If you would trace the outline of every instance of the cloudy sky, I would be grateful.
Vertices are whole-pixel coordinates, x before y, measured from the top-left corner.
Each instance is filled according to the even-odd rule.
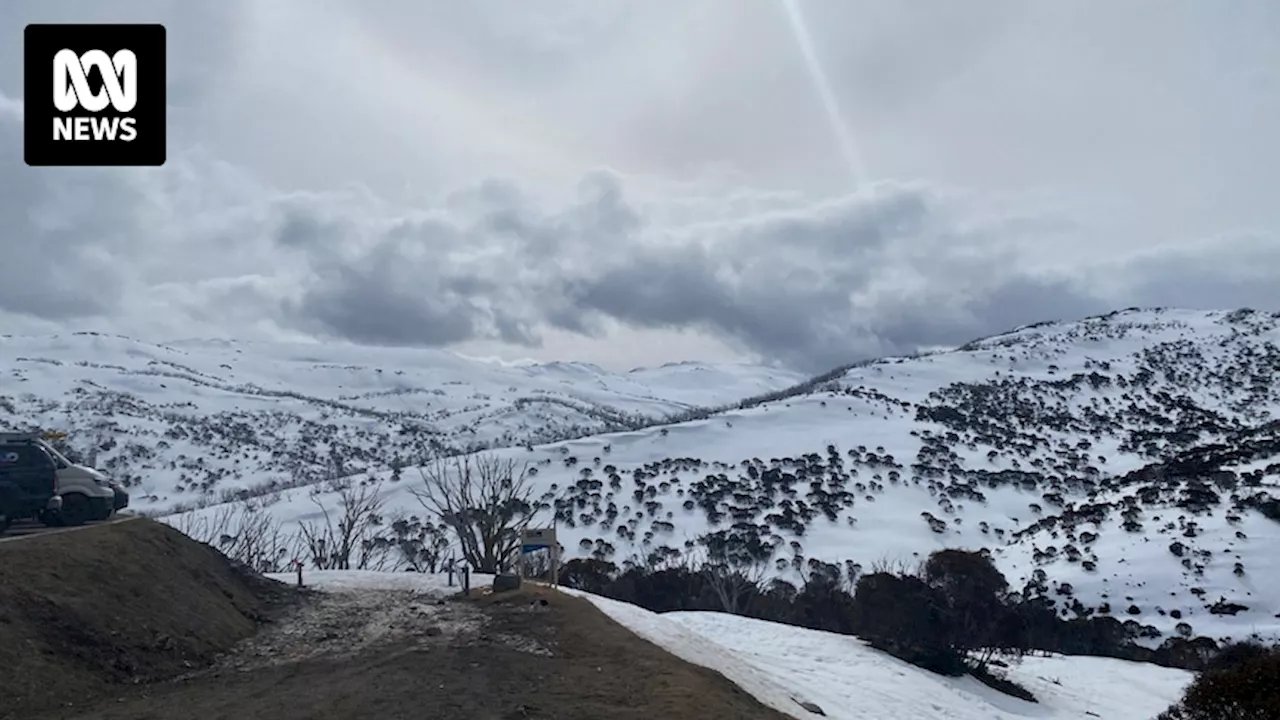
[[[952,344],[1038,320],[1076,317],[1131,305],[1280,309],[1280,4],[1270,0],[1093,0],[1029,3],[1018,0],[542,0],[4,0],[0,19],[0,329],[20,334],[96,328],[157,340],[199,336],[446,347],[486,357],[586,360],[617,369],[684,359],[765,361],[813,371],[870,356]],[[159,169],[31,169],[22,164],[22,29],[28,22],[160,21],[169,30],[169,162]]]

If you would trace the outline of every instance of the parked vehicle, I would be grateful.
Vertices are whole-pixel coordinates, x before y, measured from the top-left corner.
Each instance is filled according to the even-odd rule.
[[[57,493],[57,463],[52,455],[38,444],[27,441],[10,441],[7,436],[0,436],[0,533],[6,532],[13,521],[26,518],[34,518],[51,523],[61,516],[62,499]]]
[[[88,521],[108,519],[115,511],[128,506],[128,493],[117,483],[98,470],[71,462],[38,433],[0,433],[0,447],[9,446],[15,447],[28,446],[36,448],[48,455],[54,465],[55,475],[55,493],[60,499],[58,510],[39,513],[39,519],[50,525],[78,526]]]

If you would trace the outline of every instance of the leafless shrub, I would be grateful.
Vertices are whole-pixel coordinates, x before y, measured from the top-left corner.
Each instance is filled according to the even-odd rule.
[[[321,512],[321,519],[299,523],[299,531],[305,560],[316,569],[333,570],[365,569],[372,570],[383,570],[393,563],[393,544],[389,538],[378,533],[383,521],[381,513],[384,500],[379,493],[381,482],[349,482],[338,490],[338,507],[332,512],[320,501],[318,492],[312,493],[311,498]]]
[[[203,514],[197,515],[193,511],[161,518],[168,524],[189,537],[198,542],[216,546],[216,539],[227,533],[230,527],[230,521],[235,507],[227,506],[216,510],[213,515]]]
[[[923,574],[923,561],[912,562],[903,558],[892,558],[885,556],[872,563],[871,568],[871,573],[882,573],[900,577],[908,575],[917,576]]]
[[[194,540],[213,546],[229,558],[245,563],[258,572],[279,572],[284,570],[292,560],[297,546],[297,536],[284,533],[280,522],[259,503],[252,500],[243,501],[218,507],[212,514],[188,514],[173,516],[168,524]]]

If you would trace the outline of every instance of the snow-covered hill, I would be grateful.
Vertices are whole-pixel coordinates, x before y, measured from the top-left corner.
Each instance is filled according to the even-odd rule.
[[[580,362],[499,366],[437,350],[218,341],[186,341],[157,345],[119,336],[78,333],[44,337],[0,336],[0,430],[52,429],[69,433],[71,445],[132,487],[135,507],[155,511],[225,500],[245,488],[306,483],[337,473],[389,468],[399,458],[421,457],[424,452],[534,443],[647,425],[664,418],[700,415],[706,409],[793,385],[803,377],[789,371],[758,366],[681,363],[617,374]]]
[[[772,565],[774,574],[792,578],[815,562],[834,563],[853,573],[885,561],[911,564],[942,547],[990,547],[1015,588],[1037,590],[1055,601],[1065,617],[1110,613],[1154,643],[1178,633],[1212,636],[1280,635],[1280,574],[1274,550],[1280,540],[1280,425],[1280,316],[1259,312],[1130,311],[1074,322],[1041,324],[972,343],[958,350],[919,357],[886,359],[834,372],[774,397],[687,422],[499,451],[531,466],[538,493],[558,518],[559,535],[569,554],[658,565],[692,552],[728,552]],[[317,506],[336,503],[334,493],[293,491],[272,498],[271,512],[288,523],[317,518]],[[420,482],[412,472],[382,484],[389,511],[421,512],[409,489]]]

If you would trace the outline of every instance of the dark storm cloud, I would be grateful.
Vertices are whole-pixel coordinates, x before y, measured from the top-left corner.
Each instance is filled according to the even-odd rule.
[[[985,285],[973,275],[969,285],[899,296],[879,302],[868,318],[870,334],[882,344],[884,354],[907,354],[929,346],[956,346],[971,340],[1004,332],[1015,327],[1036,322],[1059,319],[1070,320],[1104,312],[1112,308],[1109,302],[1076,280],[1017,273],[1001,274]]]
[[[1228,236],[1193,248],[1172,250],[1164,253],[1145,253],[1129,259],[1109,271],[1111,281],[1126,288],[1123,295],[1125,305],[1177,307],[1200,309],[1227,309],[1249,307],[1260,310],[1280,311],[1280,238],[1257,234]]]
[[[634,246],[624,259],[605,271],[567,283],[565,293],[583,313],[599,313],[635,326],[653,328],[690,327],[713,333],[761,357],[808,370],[820,370],[874,355],[906,353],[933,345],[954,344],[1054,315],[1093,312],[1107,304],[1075,283],[1022,271],[1017,262],[982,250],[981,237],[968,237],[953,229],[957,222],[944,202],[924,187],[885,185],[842,201],[725,224],[706,245]],[[993,219],[988,227],[995,241],[1003,228],[1021,223]]]
[[[861,255],[857,262],[843,265],[837,253],[825,256],[820,253],[834,243],[854,244],[866,234],[837,226],[820,235],[808,228],[792,237],[783,231],[757,247],[753,270],[731,271],[733,258],[684,249],[657,257],[634,256],[626,265],[567,288],[568,294],[584,312],[597,312],[636,326],[652,328],[693,327],[719,335],[763,358],[814,372],[874,355],[913,353],[923,347],[959,344],[974,338],[1050,317],[1078,317],[1107,309],[1108,303],[1069,281],[1023,273],[1014,266],[939,263],[924,278],[925,286],[906,293],[885,292],[870,299],[859,299],[881,276],[898,274],[904,268],[889,256],[877,253]],[[796,261],[806,256],[831,258],[821,267],[811,267]],[[897,235],[900,242],[909,243],[919,239]],[[861,218],[850,225],[865,229]]]
[[[417,257],[405,243],[401,228],[392,229],[381,242],[356,258],[343,258],[334,248],[314,245],[297,231],[312,225],[307,221],[295,220],[285,224],[280,233],[291,247],[312,250],[315,274],[299,300],[285,303],[286,319],[302,330],[343,337],[357,342],[375,344],[445,345],[471,339],[476,335],[479,310],[467,290],[465,283],[433,266],[429,258]]]
[[[476,308],[463,297],[427,287],[416,288],[388,284],[377,268],[338,268],[323,278],[322,284],[306,292],[298,306],[298,327],[303,329],[338,335],[359,343],[405,345],[444,345],[471,339],[476,335]]]
[[[285,303],[287,322],[298,328],[371,343],[443,345],[474,339],[491,339],[532,347],[541,343],[538,326],[552,325],[589,335],[593,322],[556,291],[576,263],[596,264],[614,248],[625,248],[641,222],[638,213],[621,201],[621,189],[615,176],[591,173],[580,183],[578,199],[561,213],[540,213],[528,197],[510,182],[491,181],[454,193],[446,203],[447,211],[341,229],[295,213],[277,230],[276,241],[308,257],[312,270],[300,298]],[[333,241],[339,236],[362,237],[363,247],[352,254]]]
[[[297,327],[365,342],[440,345],[484,337],[527,346],[540,343],[539,326],[597,337],[604,319],[637,328],[693,330],[712,334],[760,358],[814,371],[874,355],[912,352],[922,347],[957,343],[1051,317],[1074,317],[1102,311],[1110,306],[1077,281],[1020,270],[1017,259],[983,252],[983,225],[967,218],[964,233],[953,228],[959,222],[945,201],[923,186],[882,185],[843,200],[766,212],[742,219],[659,228],[626,200],[617,177],[597,173],[583,181],[576,202],[561,212],[547,214],[511,185],[488,183],[453,198],[453,215],[398,221],[353,257],[317,251],[312,256],[313,272],[300,299],[288,303],[288,321]],[[282,230],[294,249],[319,246],[293,234],[312,225],[295,219]],[[987,230],[993,234],[1036,226],[1016,219],[992,219]]]
[[[637,252],[625,264],[594,277],[566,283],[566,293],[581,313],[599,313],[633,326],[648,328],[694,328],[722,336],[764,357],[812,367],[829,361],[831,353],[823,329],[831,318],[849,314],[850,304],[847,292],[829,285],[827,279],[816,275],[808,281],[788,281],[785,260],[774,254],[776,278],[762,277],[762,273],[735,271],[697,249],[686,248],[652,257]]]

